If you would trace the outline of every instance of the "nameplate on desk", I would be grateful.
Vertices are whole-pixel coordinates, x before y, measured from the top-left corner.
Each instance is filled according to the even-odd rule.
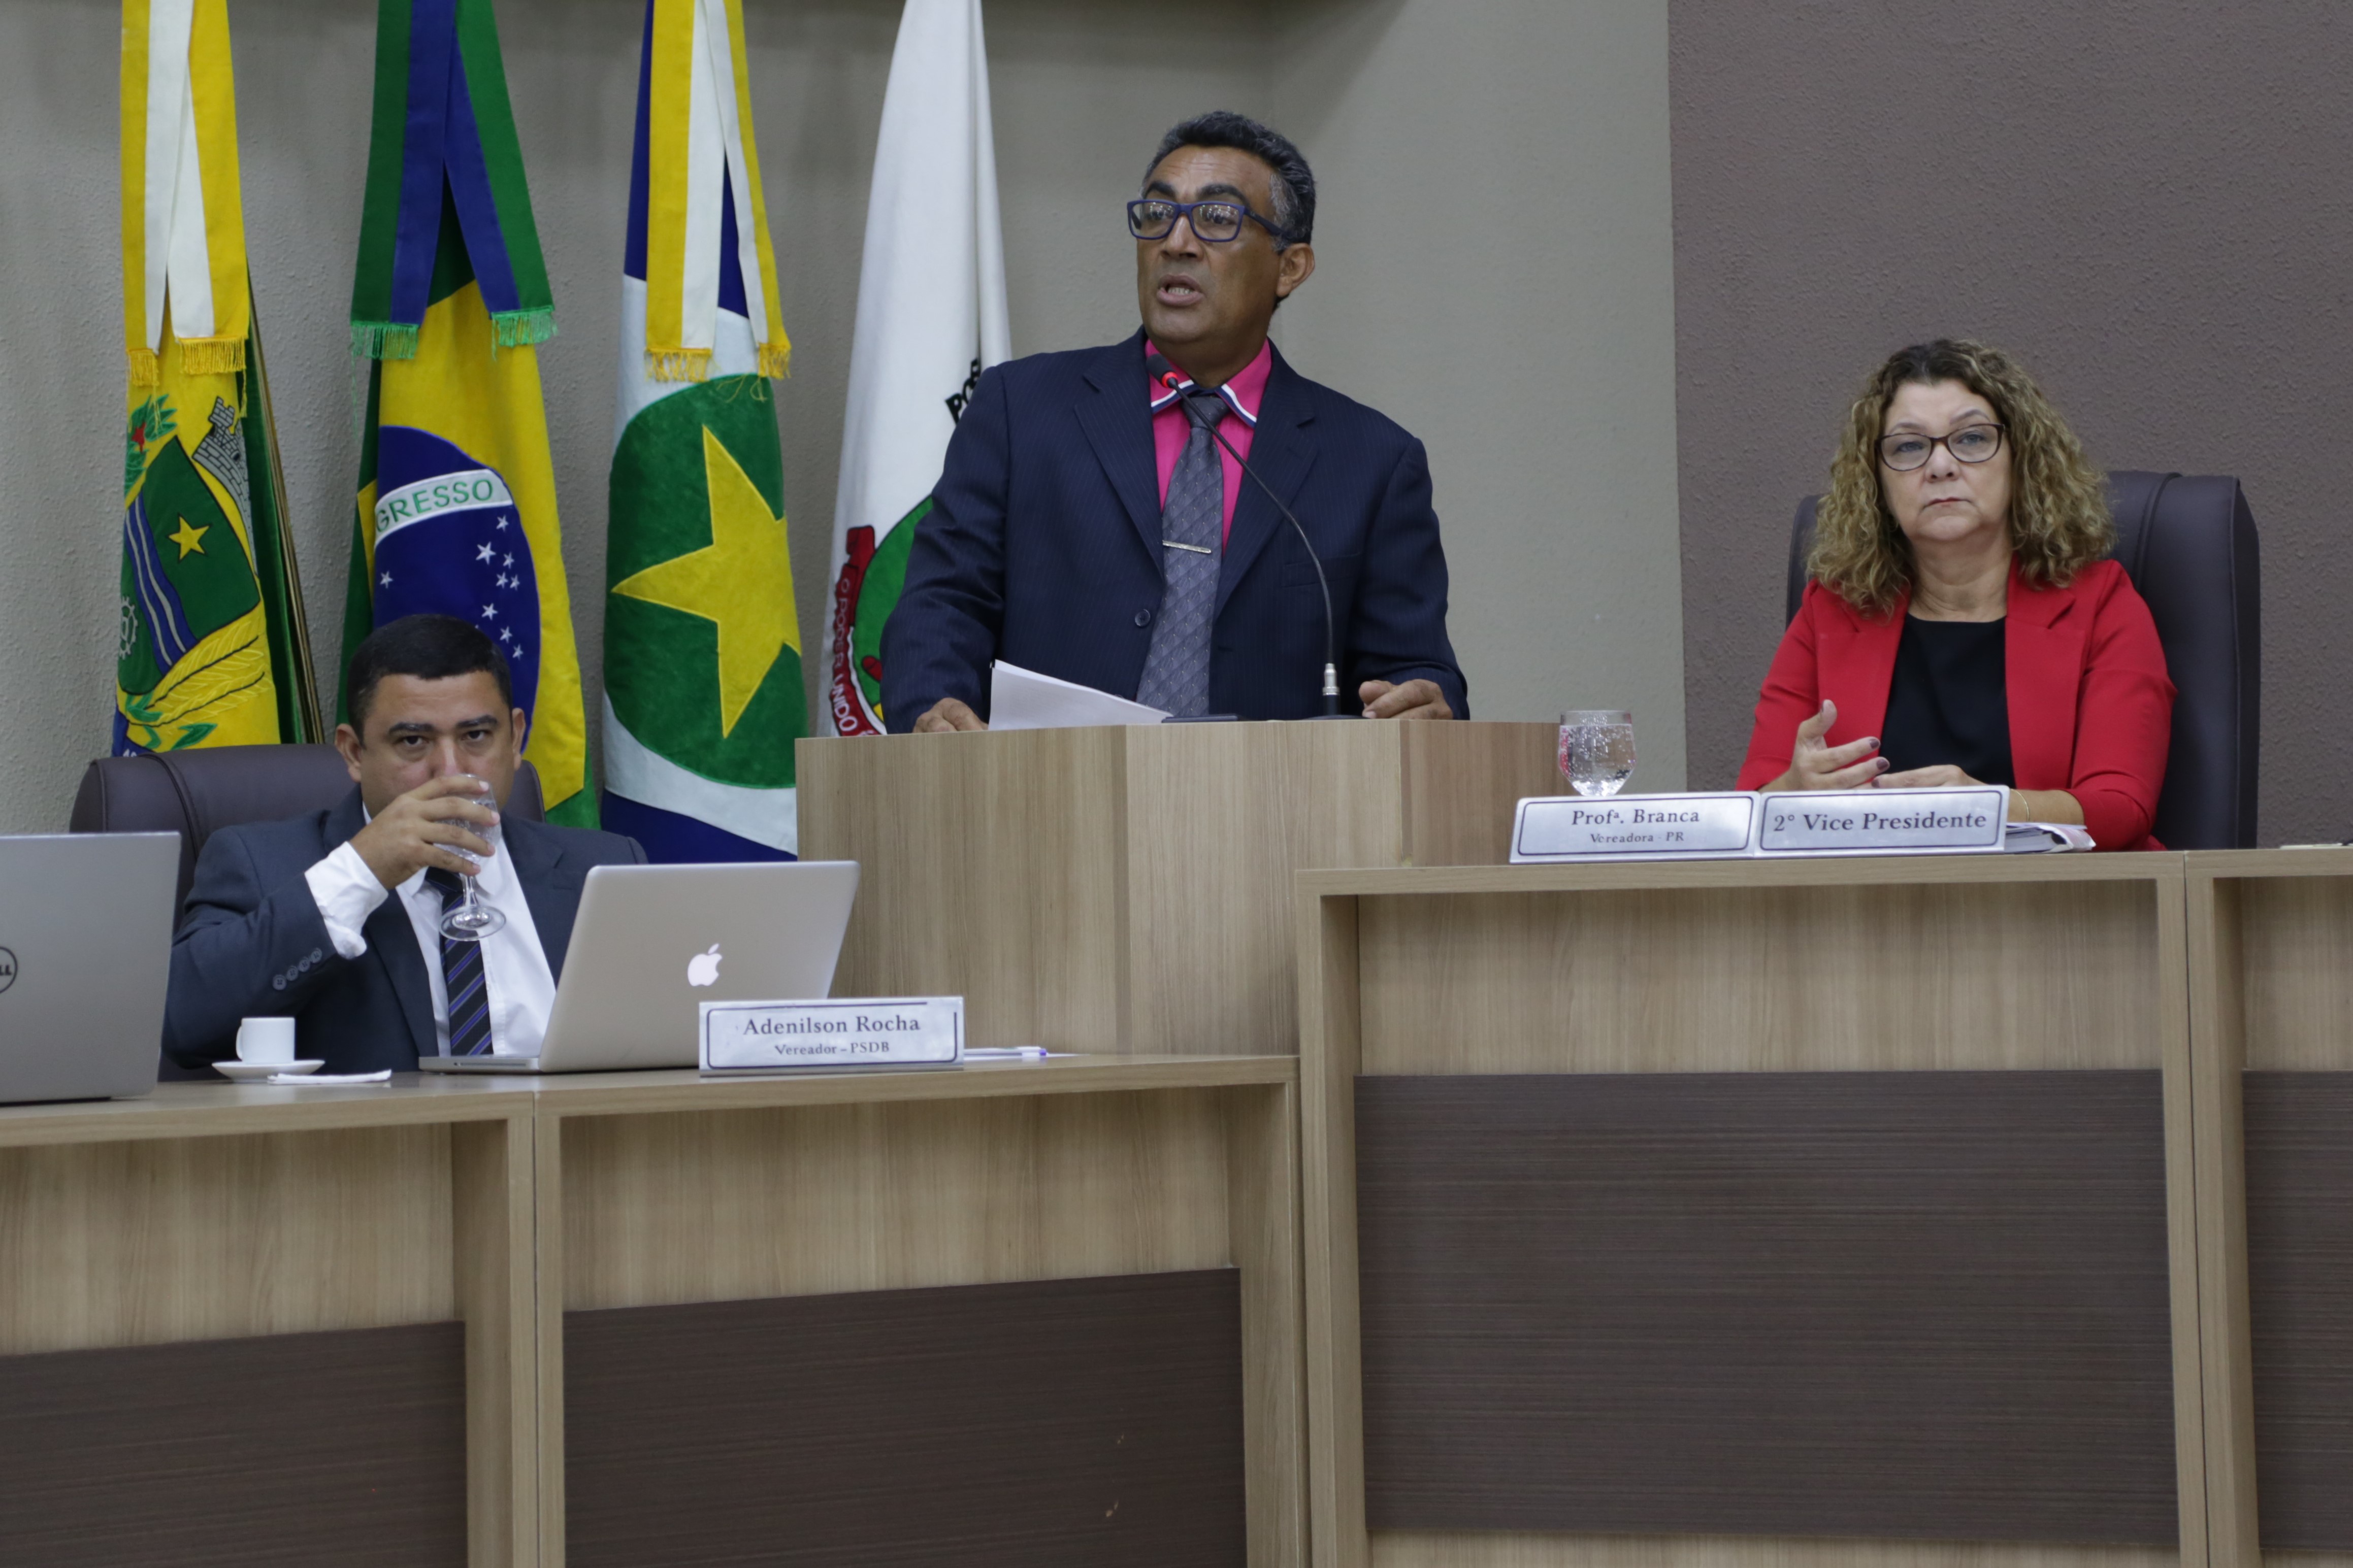
[[[1962,788],[1777,793],[1764,796],[1758,847],[1763,854],[1850,854],[2000,852],[2004,848],[2010,792],[2005,785],[1985,785]]]
[[[744,1075],[852,1068],[938,1068],[956,1066],[964,1057],[963,997],[707,1002],[701,1004],[701,1066],[705,1074]]]
[[[1529,797],[1518,803],[1510,858],[1515,864],[1662,858],[1721,858],[1751,854],[1759,797],[1750,792],[1603,797]]]

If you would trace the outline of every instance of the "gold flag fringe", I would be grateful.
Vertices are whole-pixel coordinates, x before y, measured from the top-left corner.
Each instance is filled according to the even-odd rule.
[[[646,353],[645,362],[646,374],[649,380],[663,383],[702,383],[708,379],[712,353],[709,349],[649,349]]]
[[[142,347],[130,350],[128,354],[130,385],[140,388],[154,388],[160,386],[160,356],[153,350]]]
[[[247,341],[241,336],[179,340],[183,373],[191,375],[240,374],[247,367]]]
[[[760,345],[758,360],[760,375],[768,378],[785,378],[790,375],[790,343],[780,340]]]

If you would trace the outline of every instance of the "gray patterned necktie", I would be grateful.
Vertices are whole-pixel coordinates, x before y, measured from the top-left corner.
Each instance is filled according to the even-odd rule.
[[[1177,716],[1197,716],[1208,712],[1211,631],[1220,575],[1223,537],[1223,472],[1220,453],[1208,430],[1194,423],[1168,484],[1162,521],[1166,589],[1135,700]],[[1212,426],[1230,411],[1222,397],[1202,397],[1191,405]]]

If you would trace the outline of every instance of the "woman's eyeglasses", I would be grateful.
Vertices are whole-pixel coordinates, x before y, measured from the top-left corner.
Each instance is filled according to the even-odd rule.
[[[1968,426],[1943,437],[1932,437],[1906,431],[1882,437],[1876,445],[1880,460],[1889,469],[1901,472],[1918,469],[1929,461],[1936,446],[1944,445],[1957,461],[1973,465],[1989,460],[2001,447],[2004,428],[1996,423]]]

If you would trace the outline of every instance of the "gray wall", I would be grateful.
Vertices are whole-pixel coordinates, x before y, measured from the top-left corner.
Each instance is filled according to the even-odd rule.
[[[2010,349],[2038,376],[2102,466],[2235,474],[2242,480],[2263,537],[2265,637],[2262,836],[2266,844],[2353,835],[2353,742],[2325,717],[2353,675],[2341,606],[2353,584],[2334,435],[2353,413],[2346,369],[2353,227],[2353,10],[2324,0],[2147,0],[2134,6],[1997,0],[1959,10],[1856,0],[1763,6],[1733,0],[1673,0],[1670,9],[1685,669],[1693,781],[1728,784],[1745,750],[1757,689],[1780,634],[1787,530],[1795,499],[1822,489],[1840,417],[1867,371],[1895,346],[1937,334],[1979,336]]]
[[[1321,270],[1283,313],[1278,337],[1310,372],[1389,412],[1429,443],[1453,580],[1451,627],[1481,718],[1554,720],[1563,707],[1630,707],[1639,732],[1634,790],[1680,790],[1686,779],[1676,515],[1665,12],[1661,5],[1523,0],[1391,0],[1379,5],[1298,6],[1279,41],[1272,109],[1315,158],[1326,204],[1317,234]]]
[[[1633,704],[1642,718],[1643,784],[1682,784],[1665,20],[1659,6],[1521,0],[1205,0],[1176,13],[1144,0],[988,0],[987,18],[1017,353],[1110,341],[1134,329],[1132,250],[1116,216],[1160,131],[1181,116],[1219,103],[1267,116],[1303,142],[1327,185],[1319,277],[1283,314],[1280,335],[1304,371],[1393,413],[1428,440],[1456,574],[1453,625],[1482,715],[1542,719],[1562,703]],[[61,827],[80,766],[106,744],[115,616],[121,404],[115,0],[0,0],[0,544],[1,832]],[[355,378],[344,330],[364,165],[375,7],[366,0],[233,0],[248,226],[314,640],[328,665],[337,647],[356,454]],[[818,628],[871,147],[899,7],[895,0],[749,0],[757,119],[796,374],[778,392],[802,626]],[[580,652],[596,711],[617,272],[642,0],[501,0],[507,67],[563,334],[542,353]]]

